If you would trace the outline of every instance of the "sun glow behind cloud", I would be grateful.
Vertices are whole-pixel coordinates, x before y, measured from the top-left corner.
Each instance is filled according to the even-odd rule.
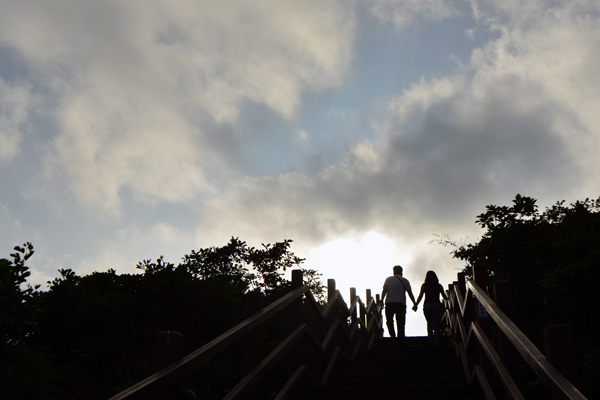
[[[373,296],[381,293],[383,282],[387,276],[391,275],[393,266],[399,264],[405,267],[405,276],[410,280],[415,297],[419,295],[420,281],[417,271],[406,267],[411,265],[411,259],[408,255],[412,253],[408,248],[400,245],[390,238],[374,230],[363,234],[351,235],[335,239],[320,246],[311,253],[309,266],[320,266],[319,271],[335,271],[336,288],[340,291],[345,300],[349,302],[349,288],[354,287],[362,301],[366,303],[366,289],[370,289]],[[416,314],[409,310],[407,314],[407,321],[406,332],[407,336],[426,335],[425,321],[421,313]],[[322,276],[325,282],[332,277]]]

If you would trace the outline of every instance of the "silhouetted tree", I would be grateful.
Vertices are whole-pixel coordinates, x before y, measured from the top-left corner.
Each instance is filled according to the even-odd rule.
[[[165,261],[162,256],[155,261],[147,260],[138,263],[141,274],[117,274],[114,269],[82,276],[69,269],[59,269],[60,276],[48,283],[48,291],[40,291],[26,284],[30,269],[24,264],[34,252],[30,243],[15,248],[12,261],[0,259],[0,390],[2,400],[28,398],[65,399],[75,398],[104,399],[148,376],[153,370],[154,335],[160,330],[178,330],[186,337],[186,352],[194,350],[245,319],[245,295],[248,290],[261,290],[270,302],[290,289],[284,272],[291,267],[304,269],[307,280],[321,298],[324,292],[316,271],[300,266],[303,261],[290,251],[290,239],[257,249],[234,237],[227,245],[193,251],[177,265]],[[202,371],[210,380],[220,399],[222,392],[219,383],[239,371],[239,356],[229,356]]]

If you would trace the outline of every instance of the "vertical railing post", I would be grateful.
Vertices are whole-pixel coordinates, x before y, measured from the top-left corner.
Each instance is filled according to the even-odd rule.
[[[323,324],[322,314],[320,310],[320,306],[318,304],[319,310],[315,310],[313,307],[309,307],[310,314],[309,321],[310,329],[315,338],[321,339],[322,333],[321,331]],[[322,376],[322,357],[320,349],[315,344],[311,344],[310,349],[309,364],[312,371],[313,375],[318,376]]]
[[[155,370],[157,371],[161,370],[174,362],[179,360],[182,358],[184,349],[184,336],[180,333],[176,331],[159,331],[157,335],[155,353]],[[169,393],[155,393],[152,398],[162,398],[166,396],[177,398],[195,399],[196,397],[195,393],[191,390],[175,386],[169,389]]]
[[[485,334],[489,338],[490,336],[490,322],[488,313],[480,302],[476,300],[474,303],[476,304],[476,319]],[[481,264],[475,264],[473,267],[473,278],[476,284],[484,291],[486,290],[487,280],[487,270]],[[492,385],[491,378],[495,376],[491,363],[481,345],[478,345],[479,355],[479,362],[483,369],[485,374]]]
[[[458,298],[456,298],[455,308],[459,318],[462,319],[467,330],[469,329],[471,323],[475,317],[475,310],[474,301],[470,300],[467,300],[466,283],[466,275],[463,271],[457,274],[457,284],[458,292],[462,295],[463,302],[466,301],[466,305],[466,309],[462,310],[462,308],[465,304],[458,304]]]
[[[466,289],[466,284],[465,273],[463,272],[461,272],[457,274],[457,284],[459,291],[463,297],[464,298],[465,297]]]
[[[521,387],[520,357],[515,347],[501,330],[499,330],[500,351],[503,362],[517,386]],[[511,285],[509,281],[498,281],[494,283],[495,299],[496,303],[509,319],[513,319],[513,306]]]
[[[381,299],[380,294],[376,294],[376,316],[374,322],[378,324],[381,322],[381,330],[379,330],[379,327],[375,327],[380,331],[377,337],[380,338],[383,336],[383,329],[382,331],[383,326],[382,313],[382,308],[380,308],[381,303]]]
[[[367,330],[371,329],[372,320],[372,316],[370,311],[369,308],[372,301],[372,298],[371,289],[366,289],[366,304],[367,311],[366,320],[366,324]]]
[[[260,361],[261,357],[260,356],[261,345],[260,340],[261,330],[259,326],[248,333],[244,338],[244,349],[243,372],[244,375],[248,374]],[[246,319],[258,313],[262,309],[263,297],[260,291],[256,290],[247,293],[246,298]],[[258,385],[253,385],[247,389],[243,399],[247,400],[255,400],[259,398]]]
[[[569,324],[554,324],[546,326],[543,333],[546,355],[548,359],[558,371],[564,375],[575,387],[579,386],[579,376],[577,371],[577,367],[571,327]],[[561,399],[565,396],[551,388],[552,394],[552,399]]]
[[[356,288],[351,287],[353,288],[350,288],[350,307],[351,309],[354,305],[354,310],[351,315],[351,320],[353,325],[356,321],[357,317],[357,309],[356,309],[358,305],[356,301]]]
[[[461,317],[464,323],[466,330],[466,335],[468,335],[472,322],[476,320],[477,308],[477,301],[471,293],[467,294],[466,283],[466,277],[464,273],[458,273],[458,287],[463,296],[464,303],[458,307],[466,306]],[[472,344],[465,348],[470,369],[472,370],[476,364],[480,364],[479,357],[479,346]],[[473,344],[475,341],[471,341]]]
[[[450,310],[454,310],[454,304],[456,300],[455,295],[455,289],[458,285],[457,281],[452,282],[454,283],[448,284],[447,295],[448,299],[449,299],[447,308]]]
[[[177,331],[161,331],[157,333],[155,356],[155,369],[158,371],[178,360],[183,356],[184,344],[184,336]]]
[[[456,282],[448,285],[448,289],[446,290],[446,294],[449,301],[442,300],[442,304],[444,304],[444,314],[446,317],[446,325],[449,330],[451,327],[451,323],[453,316],[453,312],[454,286]],[[444,329],[444,326],[441,327]]]
[[[302,322],[302,297],[301,296],[290,305],[291,331],[295,330]],[[302,287],[303,283],[303,271],[298,269],[292,271],[292,290]],[[293,363],[293,367],[295,368],[300,365],[302,357],[302,348],[300,344],[297,344],[291,352],[292,356],[291,362]]]
[[[327,282],[328,300],[329,301],[331,300],[334,295],[336,291],[336,286],[335,279],[328,279]]]
[[[366,328],[367,326],[366,310],[366,306],[364,303],[362,307],[361,308],[360,303],[356,305],[359,307],[359,317],[363,327]]]

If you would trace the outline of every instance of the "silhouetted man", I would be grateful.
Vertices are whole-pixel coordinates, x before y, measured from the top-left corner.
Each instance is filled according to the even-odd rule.
[[[385,303],[385,308],[386,322],[390,337],[395,338],[396,334],[394,330],[394,316],[396,319],[396,323],[398,334],[398,338],[402,339],[405,337],[406,305],[406,292],[415,306],[415,299],[409,281],[402,276],[403,270],[399,264],[393,267],[394,275],[387,278],[384,283],[382,294],[382,299]]]

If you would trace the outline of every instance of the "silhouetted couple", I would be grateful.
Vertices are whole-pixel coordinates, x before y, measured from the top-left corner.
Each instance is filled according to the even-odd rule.
[[[398,338],[404,339],[405,335],[406,307],[406,293],[414,303],[412,308],[415,313],[421,300],[425,295],[425,300],[423,308],[427,323],[428,337],[437,345],[439,337],[443,312],[443,307],[439,299],[440,295],[445,299],[447,299],[442,286],[439,281],[434,271],[428,271],[426,275],[425,281],[422,285],[418,299],[415,301],[409,281],[403,277],[403,269],[399,264],[393,267],[393,275],[389,277],[385,280],[382,292],[382,300],[385,304],[386,323],[390,337],[395,338],[396,334],[394,327],[394,319],[395,317],[398,334]]]

